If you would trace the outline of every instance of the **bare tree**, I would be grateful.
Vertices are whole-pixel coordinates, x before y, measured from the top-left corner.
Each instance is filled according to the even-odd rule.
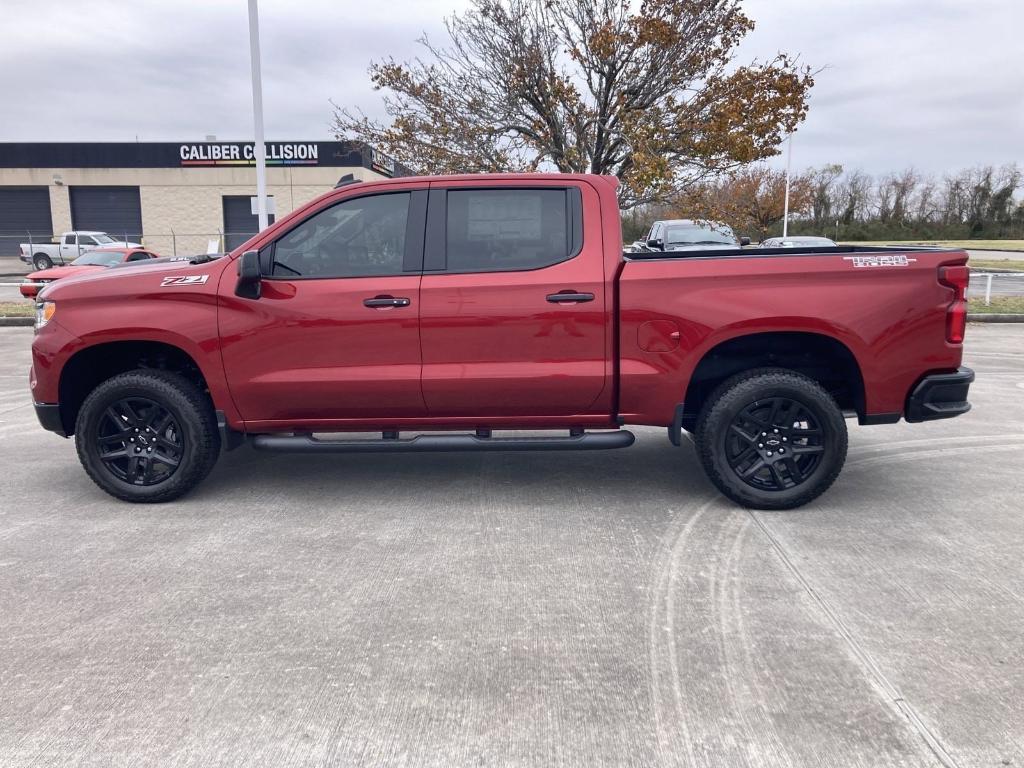
[[[336,108],[334,127],[339,136],[355,138],[379,147],[420,171],[435,173],[549,169],[614,175],[622,181],[620,200],[626,206],[670,197],[699,181],[777,154],[779,142],[805,118],[812,72],[783,52],[770,60],[736,65],[736,46],[755,25],[741,10],[739,0],[644,0],[637,6],[629,0],[472,0],[468,11],[445,20],[450,39],[445,47],[422,38],[425,57],[402,64],[390,59],[370,65],[373,86],[383,91],[387,122],[375,120],[352,108]]]
[[[839,218],[845,225],[863,219],[866,213],[866,209],[870,199],[872,180],[870,176],[859,170],[854,170],[846,176],[839,189]]]
[[[818,169],[813,169],[807,173],[807,182],[810,188],[810,204],[812,221],[817,229],[821,229],[828,225],[833,219],[833,213],[836,208],[835,187],[843,172],[842,164],[830,164]]]

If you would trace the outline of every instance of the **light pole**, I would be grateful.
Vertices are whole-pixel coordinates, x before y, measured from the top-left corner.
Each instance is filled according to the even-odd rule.
[[[268,226],[266,187],[266,162],[264,136],[259,34],[257,0],[248,0],[250,44],[252,89],[255,141],[254,152],[256,164],[258,225],[261,232]]]
[[[788,234],[788,222],[789,208],[790,186],[791,165],[792,151],[792,133],[790,133],[787,140],[787,161],[785,183],[784,210],[783,228],[782,237],[786,238]],[[249,1],[254,3],[254,0]]]

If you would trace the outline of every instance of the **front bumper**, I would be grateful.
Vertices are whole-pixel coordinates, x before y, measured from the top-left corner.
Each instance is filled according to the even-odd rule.
[[[939,419],[951,418],[968,412],[972,406],[967,400],[969,388],[975,377],[974,371],[961,366],[955,373],[935,374],[924,377],[916,386],[908,398],[905,413],[906,422],[914,423]]]
[[[42,427],[63,437],[68,437],[64,428],[59,404],[38,403],[34,401],[33,405],[38,419]]]

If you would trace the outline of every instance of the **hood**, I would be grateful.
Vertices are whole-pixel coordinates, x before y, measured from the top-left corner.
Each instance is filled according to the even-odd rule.
[[[170,285],[204,285],[217,282],[211,277],[227,263],[228,259],[205,260],[201,263],[194,263],[186,259],[162,258],[138,262],[129,262],[115,265],[107,268],[91,269],[57,281],[40,290],[39,298],[57,300],[87,295],[116,294],[126,293],[130,295],[159,290]],[[189,278],[188,282],[180,278]]]
[[[101,265],[81,265],[77,266],[69,265],[65,265],[27,273],[26,278],[34,281],[45,280],[54,280],[72,276],[99,269],[106,269]]]

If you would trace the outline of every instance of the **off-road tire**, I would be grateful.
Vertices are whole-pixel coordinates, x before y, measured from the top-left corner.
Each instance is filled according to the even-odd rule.
[[[725,381],[711,394],[699,413],[694,434],[697,454],[709,479],[728,498],[745,507],[768,510],[792,509],[807,504],[826,491],[837,478],[845,462],[848,438],[844,417],[833,397],[816,382],[801,374],[782,368],[762,368],[741,373]],[[793,401],[803,407],[820,429],[821,435],[813,439],[823,448],[815,466],[802,481],[792,487],[771,490],[755,487],[740,477],[739,471],[729,464],[728,443],[731,427],[746,409],[773,398]],[[763,454],[770,446],[760,449],[751,444],[749,450],[758,450],[761,460],[771,463]],[[786,476],[791,482],[793,476],[785,469]],[[755,455],[750,461],[753,467],[757,460]],[[791,447],[787,459],[794,458]],[[771,423],[766,431],[771,438]]]
[[[210,399],[195,384],[177,373],[145,369],[123,373],[101,383],[87,396],[77,416],[75,431],[77,452],[85,471],[97,485],[112,496],[129,502],[152,503],[171,501],[190,491],[209,474],[217,460],[220,450],[220,437]],[[134,485],[115,475],[101,460],[98,442],[100,424],[107,407],[125,398],[144,398],[155,402],[173,416],[180,428],[183,442],[180,461],[175,471],[164,480],[152,485]]]

